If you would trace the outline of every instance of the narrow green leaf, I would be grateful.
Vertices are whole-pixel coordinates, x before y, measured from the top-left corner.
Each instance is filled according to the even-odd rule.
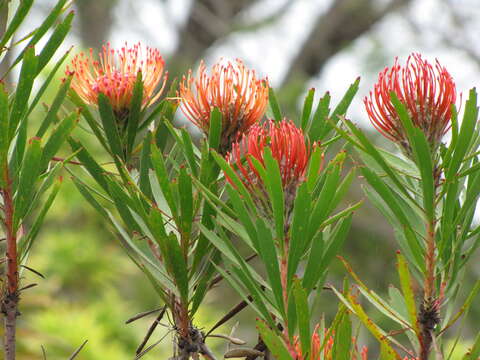
[[[127,152],[127,157],[129,158],[133,149],[138,130],[141,114],[141,110],[143,98],[143,85],[142,74],[140,70],[137,75],[134,87],[130,106],[129,113],[127,120],[127,132],[126,136]]]
[[[352,326],[350,318],[348,312],[342,311],[338,322],[335,327],[335,333],[333,346],[332,351],[332,359],[339,360],[351,360],[352,334]],[[346,306],[340,305],[344,308]]]
[[[263,179],[266,184],[273,210],[273,215],[274,215],[276,231],[278,240],[281,241],[285,238],[284,227],[284,195],[282,181],[279,164],[273,157],[270,149],[267,147],[264,151],[264,158],[266,170],[266,178]]]
[[[446,177],[447,181],[451,180],[455,175],[460,167],[468,150],[471,145],[472,138],[475,132],[474,130],[476,125],[478,116],[477,97],[476,89],[474,88],[470,90],[469,97],[465,105],[464,115],[457,141],[454,148],[452,157],[447,165],[445,177]]]
[[[182,143],[184,149],[185,155],[186,158],[190,167],[190,170],[195,177],[199,176],[198,175],[198,166],[191,137],[189,133],[184,128],[180,129],[181,133]]]
[[[318,104],[314,115],[310,124],[308,134],[311,141],[316,141],[321,140],[322,134],[327,132],[326,128],[332,126],[328,124],[327,120],[330,110],[330,103],[331,97],[329,92],[326,92],[324,96],[320,99]]]
[[[400,283],[407,308],[409,316],[410,321],[410,325],[414,330],[418,337],[420,335],[420,330],[418,321],[417,316],[417,310],[415,302],[415,298],[412,286],[412,281],[408,267],[407,263],[404,257],[398,251],[397,256],[397,267],[400,279]]]
[[[25,52],[28,47],[35,46],[38,42],[53,25],[57,19],[64,10],[64,7],[67,1],[68,0],[59,0],[55,6],[48,15],[39,27],[35,30],[33,35],[26,47],[17,57],[11,64],[10,69],[14,67],[22,58]]]
[[[279,360],[291,360],[291,357],[282,340],[280,336],[275,333],[272,329],[267,326],[267,324],[260,320],[257,320],[257,328],[264,342],[274,357]]]
[[[180,200],[181,218],[181,224],[182,222],[181,231],[184,233],[189,235],[192,227],[194,211],[193,213],[193,193],[191,177],[186,171],[184,167],[181,167],[178,179],[178,187]]]
[[[124,159],[124,155],[120,136],[117,121],[118,121],[115,116],[109,100],[106,95],[100,93],[98,96],[98,106],[101,119],[103,126],[104,133],[108,141],[110,151],[112,152],[112,157],[117,158]]]
[[[87,106],[75,91],[71,90],[73,91],[69,91],[68,95],[71,101],[79,108],[80,112],[95,135],[98,140],[106,151],[110,151],[108,145],[104,135],[101,130],[99,125]]]
[[[222,132],[222,114],[218,108],[214,108],[210,114],[210,123],[208,141],[210,149],[218,150],[221,144]]]
[[[269,91],[269,105],[273,115],[274,119],[276,122],[280,122],[282,119],[281,111],[274,90],[270,86]]]
[[[69,144],[74,152],[77,153],[76,158],[80,161],[87,171],[92,177],[104,190],[108,192],[109,188],[106,179],[105,175],[106,171],[100,166],[90,154],[82,145],[81,143],[71,138],[68,139]]]
[[[22,117],[26,112],[28,102],[31,92],[36,73],[37,61],[34,48],[29,48],[26,52],[23,60],[14,100],[10,114],[9,125],[9,139],[13,138],[17,130],[17,128]]]
[[[168,174],[163,157],[164,156],[160,152],[156,146],[152,145],[151,150],[151,160],[159,183],[164,197],[172,213],[173,217],[177,217],[178,213],[177,204],[174,198]]]
[[[465,355],[462,359],[463,360],[478,360],[478,359],[480,356],[480,332],[476,337],[476,338],[473,345],[469,351]]]
[[[256,223],[259,239],[259,253],[267,272],[269,279],[269,283],[272,287],[273,294],[276,300],[277,307],[285,318],[286,310],[284,304],[283,294],[280,271],[278,260],[278,257],[275,244],[270,230],[262,219],[258,218]]]
[[[313,152],[310,157],[307,174],[307,181],[308,189],[311,193],[316,185],[320,175],[323,159],[323,154],[319,146]]]
[[[357,78],[354,83],[352,83],[343,97],[334,110],[330,116],[330,118],[333,124],[337,124],[340,117],[345,116],[348,109],[351,103],[359,88],[360,78]],[[320,134],[319,139],[323,139],[331,131],[331,127],[328,123],[322,130],[322,133]]]
[[[308,302],[308,296],[306,290],[302,287],[301,282],[296,278],[293,283],[293,294],[294,296],[298,321],[299,332],[302,351],[302,354],[306,354],[310,352],[311,346],[310,314]]]
[[[152,199],[152,192],[149,179],[149,170],[151,166],[151,160],[150,162],[151,153],[150,149],[152,138],[152,134],[149,130],[145,135],[143,142],[141,154],[140,158],[139,181],[139,187],[142,192],[150,199]]]
[[[71,79],[72,81],[72,76],[68,76],[62,83],[49,109],[36,134],[36,136],[41,138],[46,132],[51,123],[54,122],[59,109],[64,102],[67,92],[70,87]]]
[[[17,229],[19,224],[23,219],[23,217],[29,206],[34,193],[35,184],[38,179],[38,175],[40,170],[40,160],[42,155],[41,140],[37,138],[32,138],[29,142],[26,154],[22,164],[18,185],[14,202],[15,211],[14,218],[14,228]]]
[[[308,259],[303,278],[302,284],[308,293],[313,289],[318,281],[323,275],[320,271],[321,268],[327,266],[323,266],[320,259],[322,259],[324,250],[324,241],[322,232],[318,232],[316,236],[313,238]]]
[[[79,113],[73,113],[68,116],[64,118],[62,122],[55,128],[45,144],[44,149],[42,156],[41,163],[41,169],[47,166],[48,162],[53,158],[67,138],[76,126],[78,122]]]
[[[42,206],[40,211],[35,217],[35,219],[28,232],[25,236],[21,238],[18,244],[18,252],[21,263],[26,257],[31,247],[39,232],[44,220],[46,215],[58,193],[60,189],[62,182],[62,177],[58,178],[51,191],[46,201]]]
[[[29,12],[31,7],[33,3],[33,0],[24,0],[19,2],[19,6],[16,12],[2,37],[0,41],[0,54],[5,50],[5,46],[21,24]]]
[[[306,97],[304,101],[301,119],[301,124],[296,124],[298,128],[299,126],[305,133],[306,131],[308,126],[313,105],[313,102],[315,93],[315,89],[311,88],[308,92]]]
[[[38,64],[36,73],[38,74],[47,64],[55,53],[69,32],[71,28],[72,22],[74,17],[74,13],[72,10],[58,26],[55,29],[47,42],[41,51],[38,56]]]
[[[288,255],[288,262],[287,283],[290,283],[295,273],[303,255],[304,250],[307,246],[306,245],[307,238],[305,235],[307,231],[311,209],[311,198],[308,192],[306,183],[302,183],[297,190],[297,192],[294,204],[293,217],[290,233],[290,239]]]
[[[188,298],[189,294],[188,287],[188,269],[179,244],[177,239],[175,235],[171,234],[167,238],[168,253],[163,254],[167,259],[168,257],[172,267],[176,285],[177,285],[184,304],[188,304]]]

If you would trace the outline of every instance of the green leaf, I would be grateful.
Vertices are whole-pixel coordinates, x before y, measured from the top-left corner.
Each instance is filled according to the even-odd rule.
[[[182,141],[181,144],[183,145],[184,153],[190,167],[190,170],[192,174],[196,177],[198,176],[198,168],[197,161],[196,159],[192,141],[190,134],[186,130],[182,128],[181,130],[180,128]]]
[[[320,147],[316,147],[312,154],[311,154],[308,166],[307,176],[307,180],[308,190],[312,192],[317,183],[321,170],[323,159],[323,154]]]
[[[58,26],[55,29],[47,42],[43,48],[38,56],[38,64],[36,73],[38,74],[47,64],[50,60],[69,32],[71,28],[72,22],[74,17],[74,13],[72,10]]]
[[[233,182],[234,186],[243,198],[243,200],[247,202],[249,208],[254,209],[256,207],[247,189],[237,174],[232,168],[226,161],[226,160],[217,153],[216,152],[212,152],[213,157],[220,167],[224,172],[226,177],[232,182]]]
[[[67,138],[76,126],[78,122],[78,113],[75,112],[66,117],[53,131],[51,135],[45,144],[40,165],[42,169],[47,166],[48,162],[53,158]]]
[[[14,219],[14,227],[15,231],[22,220],[31,202],[34,192],[35,184],[38,179],[38,175],[40,170],[40,160],[42,155],[41,140],[37,138],[32,138],[28,145],[26,154],[23,161],[14,203],[15,210]]]
[[[350,318],[348,312],[344,311],[338,313],[340,314],[339,320],[335,327],[335,331],[334,340],[332,351],[332,359],[341,360],[351,360],[352,334],[352,326]],[[344,308],[346,306],[340,305]]]
[[[208,140],[209,146],[211,149],[218,150],[221,144],[222,134],[222,114],[218,108],[214,108],[210,114],[210,122]]]
[[[391,95],[392,102],[395,108],[409,139],[409,143],[413,151],[415,160],[420,172],[422,180],[421,184],[423,191],[423,205],[428,219],[433,221],[434,215],[434,192],[433,163],[430,148],[425,135],[421,129],[414,127],[414,125],[408,114],[408,112],[405,106],[398,98],[393,91]]]
[[[340,251],[341,250],[346,239],[351,226],[353,214],[350,214],[339,222],[332,232],[329,240],[326,245],[327,245],[323,256],[320,262],[320,266],[318,268],[318,273],[321,274],[326,271],[329,264]]]
[[[57,19],[64,10],[64,7],[67,1],[68,0],[59,0],[55,6],[48,15],[39,27],[34,30],[34,34],[24,50],[23,50],[11,64],[10,69],[14,67],[22,58],[25,52],[28,47],[35,46],[38,42],[53,25]]]
[[[282,181],[279,164],[273,157],[270,149],[267,147],[264,151],[264,158],[266,170],[266,178],[263,179],[266,185],[272,205],[275,222],[277,237],[279,241],[283,241],[285,236],[284,229],[284,195]]]
[[[145,135],[143,141],[141,154],[140,158],[139,179],[139,187],[143,194],[147,196],[150,199],[152,199],[152,192],[149,179],[149,171],[151,164],[150,158],[151,154],[150,148],[152,139],[152,132],[148,131]]]
[[[19,2],[19,6],[16,12],[7,28],[0,41],[0,54],[5,50],[5,46],[10,39],[14,34],[25,18],[29,12],[31,7],[33,3],[33,0],[24,0]]]
[[[46,132],[51,123],[55,121],[58,111],[63,104],[72,79],[72,76],[68,76],[62,83],[49,109],[36,134],[36,136],[42,138]]]
[[[164,197],[171,211],[174,218],[177,218],[178,213],[177,204],[175,200],[171,186],[170,181],[168,174],[163,157],[164,156],[160,152],[156,146],[152,145],[151,150],[151,160],[159,183]]]
[[[420,330],[418,321],[417,316],[417,310],[415,302],[415,298],[412,285],[412,281],[406,260],[401,254],[402,253],[397,253],[397,266],[400,279],[401,286],[408,312],[411,326],[414,330],[417,336],[420,336]]]
[[[478,360],[478,359],[480,356],[480,333],[479,333],[476,338],[472,347],[469,351],[462,359],[463,360]]]
[[[257,328],[264,342],[274,357],[279,360],[290,360],[292,359],[282,340],[280,336],[275,333],[272,329],[268,327],[266,323],[260,320],[257,320]]]
[[[302,284],[308,293],[314,288],[318,281],[324,274],[319,271],[323,267],[327,267],[322,265],[322,261],[318,259],[322,259],[324,250],[324,241],[322,232],[318,232],[316,236],[313,238],[308,259],[303,278]]]
[[[351,103],[359,88],[360,78],[357,78],[353,84],[351,84],[347,91],[330,116],[331,121],[335,125],[339,120],[340,116],[345,116],[348,109]],[[321,135],[320,133],[319,139],[324,139],[331,129],[331,124],[327,124],[322,130]]]
[[[298,128],[299,126],[305,132],[306,132],[310,117],[313,105],[313,102],[315,93],[315,89],[311,88],[308,92],[306,97],[304,101],[301,119],[301,124],[296,124]]]
[[[90,154],[82,145],[81,143],[69,137],[68,141],[72,149],[76,154],[77,159],[80,161],[87,171],[98,184],[107,192],[109,191],[109,187],[106,181],[105,172],[106,172],[95,160]]]
[[[188,270],[186,262],[177,239],[173,233],[166,237],[168,252],[164,254],[165,258],[168,258],[173,271],[173,275],[184,305],[188,303],[188,297],[189,293],[188,288]]]
[[[294,296],[298,321],[300,339],[302,351],[302,354],[306,354],[310,352],[311,346],[310,314],[308,302],[308,296],[306,290],[302,287],[301,282],[296,278],[293,283],[293,294]]]
[[[281,111],[273,88],[269,87],[269,105],[273,115],[274,119],[276,122],[280,122],[282,119]]]
[[[381,360],[391,360],[401,360],[401,358],[391,346],[387,336],[385,336],[385,332],[376,325],[368,316],[365,312],[363,308],[351,294],[347,294],[347,300],[353,311],[363,324],[371,333],[377,340],[381,344],[382,350]]]
[[[308,192],[306,183],[303,183],[298,187],[293,210],[293,218],[290,233],[290,239],[288,255],[288,262],[287,283],[289,283],[293,277],[304,253],[306,247],[307,238],[305,235],[307,231],[311,209],[311,198]]]
[[[22,117],[26,112],[28,101],[36,74],[37,60],[34,48],[29,48],[26,52],[24,56],[14,100],[10,114],[9,125],[9,139],[13,139],[20,121]]]
[[[143,85],[142,74],[140,70],[137,74],[136,80],[134,85],[132,97],[130,105],[129,114],[127,120],[127,132],[126,136],[127,152],[127,156],[129,160],[132,150],[134,146],[135,140],[138,132],[138,128],[141,116],[142,105],[143,97]]]
[[[262,219],[258,218],[256,223],[259,239],[259,254],[266,269],[269,279],[269,283],[272,288],[273,294],[276,300],[278,309],[283,316],[287,313],[284,304],[283,291],[282,289],[281,278],[276,247],[270,230]]]
[[[21,238],[18,244],[18,252],[21,263],[26,257],[31,247],[39,232],[41,225],[42,225],[46,215],[58,193],[60,189],[62,183],[62,179],[60,176],[55,183],[47,199],[42,206],[39,212],[35,217],[35,219],[28,232],[25,236]]]
[[[185,235],[189,236],[192,227],[194,211],[193,213],[193,194],[192,183],[190,175],[186,172],[185,168],[181,167],[178,179],[178,187],[180,199],[181,219],[182,227],[181,225],[181,230]]]
[[[310,124],[308,134],[311,141],[316,141],[321,140],[322,133],[326,133],[327,126],[331,127],[326,121],[328,117],[330,110],[329,106],[331,98],[329,92],[326,92],[324,96],[320,100],[317,106],[317,108]]]
[[[108,146],[105,138],[96,120],[90,111],[89,108],[83,101],[76,92],[72,90],[68,94],[70,99],[78,108],[83,117],[86,121],[98,140],[106,151],[110,151]]]
[[[103,126],[104,133],[108,141],[110,151],[115,159],[119,158],[124,160],[124,156],[122,144],[118,128],[117,120],[115,116],[111,105],[109,100],[107,96],[101,93],[98,96],[98,106],[101,119]]]
[[[464,115],[460,130],[459,136],[454,148],[452,158],[446,166],[446,172],[445,176],[447,181],[450,181],[456,174],[460,166],[464,159],[464,157],[471,145],[471,141],[475,131],[474,131],[477,121],[478,116],[477,97],[476,89],[474,88],[470,90],[469,97],[465,105]]]

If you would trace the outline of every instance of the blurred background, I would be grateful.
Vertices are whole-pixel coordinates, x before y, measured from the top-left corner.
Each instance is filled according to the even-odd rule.
[[[396,55],[403,63],[410,52],[420,52],[432,61],[437,58],[446,66],[456,81],[458,91],[465,93],[480,81],[480,72],[480,2],[476,0],[85,0],[76,0],[73,5],[76,13],[74,29],[64,44],[63,51],[74,45],[74,53],[90,48],[98,49],[108,40],[114,47],[139,41],[162,50],[171,79],[197,67],[200,58],[211,64],[221,57],[229,59],[242,58],[247,65],[268,78],[278,94],[283,113],[295,116],[307,90],[315,86],[317,97],[330,90],[334,105],[358,75],[362,78],[360,91],[350,109],[349,117],[371,132],[361,101],[374,84],[379,71],[392,64]],[[133,354],[154,318],[148,317],[129,325],[124,322],[134,314],[159,307],[159,302],[148,282],[124,254],[115,237],[77,192],[67,176],[62,191],[50,213],[30,258],[29,265],[45,276],[44,280],[29,275],[25,281],[34,281],[41,285],[24,292],[20,310],[25,314],[19,318],[20,359],[42,359],[42,345],[49,359],[65,359],[85,340],[90,341],[77,359],[91,360],[96,359],[111,360],[134,359]],[[394,264],[395,242],[389,226],[375,209],[367,204],[356,213],[351,234],[346,244],[345,256],[371,288],[384,295],[390,283],[397,283]],[[208,328],[239,300],[234,292],[222,285],[209,296],[197,320],[199,326]],[[246,311],[220,329],[228,335],[233,329],[236,336],[255,344],[256,334],[252,325],[253,313]],[[54,5],[54,0],[42,0],[35,3],[34,15],[18,35],[23,36],[37,26]],[[473,306],[459,348],[464,351],[479,330],[480,306]],[[165,341],[143,359],[166,359],[171,351],[168,327],[160,327],[151,339],[155,341],[166,335]],[[330,321],[336,308],[336,298],[323,292],[318,308]],[[471,282],[479,276],[480,268],[474,260],[465,276],[464,294],[469,289]],[[334,263],[329,282],[339,285],[345,275],[340,263]],[[351,202],[364,196],[358,185],[351,193]],[[359,344],[375,344],[368,335],[361,333]],[[219,355],[226,348],[223,342],[212,342]],[[76,135],[90,141],[80,130]],[[1,66],[7,66],[8,59]]]

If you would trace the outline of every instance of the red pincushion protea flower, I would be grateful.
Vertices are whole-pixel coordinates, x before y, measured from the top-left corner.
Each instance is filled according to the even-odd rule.
[[[254,124],[240,141],[233,143],[231,152],[226,157],[229,162],[257,201],[261,210],[268,215],[270,206],[266,196],[266,190],[262,180],[252,161],[253,157],[264,166],[264,149],[269,147],[274,158],[278,161],[284,190],[287,218],[292,208],[297,188],[300,183],[304,181],[312,146],[306,141],[302,130],[296,127],[291,121],[285,119],[277,124],[273,119],[261,124]],[[232,181],[227,177],[228,181],[233,185]]]
[[[451,107],[456,101],[456,86],[450,74],[437,60],[434,66],[422,58],[420,54],[413,54],[408,57],[405,67],[400,66],[397,58],[392,68],[387,68],[379,74],[378,82],[375,86],[369,97],[365,97],[364,102],[369,117],[375,128],[387,138],[398,143],[410,154],[410,149],[405,132],[398,115],[391,100],[391,92],[394,92],[399,99],[406,107],[413,124],[425,133],[432,149],[436,149],[444,134],[450,129]]]
[[[186,117],[208,136],[211,110],[216,107],[222,113],[223,119],[220,152],[224,154],[230,150],[231,144],[239,138],[239,134],[247,132],[249,128],[260,120],[265,113],[268,101],[268,79],[257,79],[255,71],[247,69],[241,60],[236,60],[236,63],[218,63],[214,65],[208,75],[204,61],[200,64],[196,78],[192,77],[192,71],[190,70],[187,78],[184,77],[180,87],[181,108]]]
[[[144,49],[139,42],[131,48],[126,45],[118,50],[113,50],[108,42],[99,55],[99,60],[95,60],[92,48],[88,56],[83,53],[75,56],[71,64],[73,70],[67,69],[67,74],[74,74],[72,85],[73,90],[88,104],[97,105],[98,94],[102,93],[108,97],[116,115],[125,115],[129,110],[138,71],[142,72],[144,98],[141,106],[145,107],[157,100],[161,94],[165,86],[167,76],[164,72],[164,60],[157,49],[147,47]],[[163,84],[157,89],[163,78]]]

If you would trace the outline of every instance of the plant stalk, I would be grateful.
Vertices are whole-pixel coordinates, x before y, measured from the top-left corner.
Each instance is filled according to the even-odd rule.
[[[4,207],[4,213],[5,217],[4,221],[6,236],[6,259],[7,265],[6,284],[2,299],[1,310],[4,315],[5,339],[4,346],[5,360],[14,360],[16,351],[16,319],[18,312],[18,304],[19,300],[18,289],[18,273],[17,250],[17,243],[16,234],[14,228],[14,216],[13,191],[11,181],[9,174],[8,166],[6,164],[4,170],[5,187],[2,191]]]

